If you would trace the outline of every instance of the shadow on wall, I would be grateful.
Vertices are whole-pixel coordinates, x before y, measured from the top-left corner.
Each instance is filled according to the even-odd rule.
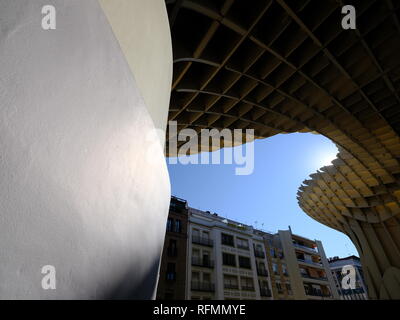
[[[155,259],[145,276],[141,277],[141,281],[137,281],[137,273],[134,267],[128,272],[121,276],[119,281],[115,281],[116,285],[101,297],[99,298],[106,300],[146,300],[151,299],[155,296],[155,292],[157,285],[159,265],[159,260]],[[130,279],[136,280],[131,282]]]

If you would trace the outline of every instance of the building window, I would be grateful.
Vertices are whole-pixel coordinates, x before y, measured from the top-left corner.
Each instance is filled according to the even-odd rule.
[[[226,245],[234,247],[234,239],[232,235],[230,235],[222,233],[221,236],[221,241],[222,245]]]
[[[286,288],[289,295],[292,295],[292,291],[290,283],[286,283],[285,286],[286,284]]]
[[[236,240],[237,248],[247,250],[249,250],[249,245],[248,240],[237,238]]]
[[[308,271],[304,268],[300,267],[299,270],[300,268],[300,272],[302,276],[308,276]]]
[[[239,256],[239,267],[242,268],[251,269],[251,265],[250,258],[246,257]]]
[[[257,274],[260,276],[268,276],[268,273],[266,268],[265,263],[261,262],[258,262],[256,268],[257,266]]]
[[[203,273],[203,282],[207,283],[211,283],[211,275],[208,273]]]
[[[238,280],[237,276],[229,275],[224,275],[224,288],[227,289],[237,289],[239,288],[238,284]]]
[[[168,232],[172,231],[173,220],[172,218],[168,218],[167,222],[167,226],[166,228]]]
[[[254,291],[254,286],[253,279],[248,277],[241,277],[241,289],[244,290],[250,291]]]
[[[200,238],[200,230],[198,229],[193,229],[192,232],[193,237],[197,237]]]
[[[288,273],[287,266],[284,264],[282,264],[282,271],[285,276],[286,276],[290,275]]]
[[[176,257],[177,255],[177,241],[173,239],[170,239],[168,248],[167,249],[167,255],[171,257]]]
[[[223,264],[229,266],[234,266],[234,267],[236,266],[236,262],[235,255],[230,254],[226,253],[224,253],[222,254],[223,260]]]
[[[272,263],[272,269],[275,275],[278,275],[278,267],[276,263]]]
[[[211,261],[210,257],[210,253],[207,251],[203,251],[203,265],[207,266],[210,265]]]
[[[181,220],[177,220],[179,219],[175,220],[175,227],[174,232],[181,233],[182,225]]]
[[[167,266],[166,278],[169,282],[170,281],[176,280],[175,263],[168,263]]]
[[[200,273],[198,272],[192,272],[192,281],[197,283],[200,282]]]
[[[283,293],[282,287],[280,282],[276,282],[276,286],[278,291],[278,293]]]
[[[269,286],[268,281],[264,280],[260,281],[259,282],[260,288],[269,288]]]
[[[270,252],[271,257],[276,258],[276,255],[275,250],[276,249],[272,248],[271,247]]]

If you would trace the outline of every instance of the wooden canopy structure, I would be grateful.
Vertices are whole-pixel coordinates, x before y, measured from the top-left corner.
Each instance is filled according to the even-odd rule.
[[[347,234],[358,249],[371,298],[390,299],[400,298],[400,163],[400,2],[391,0],[336,1],[332,0],[167,0],[174,51],[174,73],[169,114],[169,120],[177,120],[178,129],[189,128],[199,131],[203,128],[254,129],[257,138],[264,138],[280,133],[303,132],[317,132],[331,139],[339,148],[340,152],[331,166],[323,167],[298,189],[299,206],[309,215],[321,223]],[[357,29],[345,31],[341,25],[342,16],[341,7],[351,3],[357,11]]]

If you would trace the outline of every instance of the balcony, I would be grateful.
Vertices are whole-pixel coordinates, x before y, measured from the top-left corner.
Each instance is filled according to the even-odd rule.
[[[319,267],[323,267],[322,263],[316,262],[310,260],[306,260],[299,258],[297,258],[298,261],[304,263],[314,265]]]
[[[270,297],[272,296],[271,291],[267,288],[260,288],[260,296],[265,297]]]
[[[324,293],[320,290],[318,290],[314,288],[309,288],[311,289],[306,289],[306,295],[310,296],[323,297],[331,297],[331,294]]]
[[[265,258],[265,253],[261,250],[254,250],[254,253],[255,257],[260,258]]]
[[[191,284],[191,290],[196,291],[210,292],[214,292],[215,290],[215,285],[212,283],[208,282],[192,281]]]
[[[255,291],[255,290],[254,286],[250,286],[242,285],[241,288],[241,290],[248,291]]]
[[[249,250],[249,246],[247,245],[238,244],[237,243],[236,248],[244,250]]]
[[[231,289],[238,290],[239,288],[238,284],[225,283],[224,285],[224,289]]]
[[[315,254],[319,254],[317,250],[317,249],[302,245],[295,243],[293,243],[294,246],[300,249],[307,250],[305,251],[311,252]]]
[[[178,253],[176,246],[175,248],[173,247],[168,247],[167,250],[167,255],[170,257],[176,257],[177,255],[177,251]]]
[[[328,281],[328,278],[326,277],[314,277],[308,274],[303,274],[303,273],[301,274],[303,278],[311,279],[315,280],[324,281]]]
[[[197,236],[192,236],[192,243],[201,245],[211,247],[213,246],[213,240],[212,240],[208,238]]]
[[[261,268],[257,268],[257,275],[262,276],[263,276],[267,277],[268,275],[268,271],[265,269]]]
[[[222,238],[221,240],[221,244],[224,245],[232,247],[235,247],[233,240],[227,239]]]
[[[347,295],[362,294],[366,292],[362,289],[364,288],[359,288],[355,289],[340,289],[339,292],[340,295]]]
[[[214,266],[214,261],[213,261],[209,259],[204,259],[197,257],[192,257],[192,264],[193,266],[197,266],[209,268],[213,268]]]

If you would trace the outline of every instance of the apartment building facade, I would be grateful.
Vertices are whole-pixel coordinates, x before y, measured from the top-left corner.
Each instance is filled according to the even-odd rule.
[[[173,197],[171,203],[161,267],[157,296],[158,299],[219,300],[253,300],[340,299],[321,242],[317,240],[312,240],[293,234],[291,230],[281,230],[276,233],[262,231],[236,221],[230,220],[213,213],[192,208],[183,200]],[[174,258],[169,254],[173,246],[179,246],[178,253]],[[179,233],[174,226],[177,219],[183,222]]]
[[[238,299],[254,300],[263,299],[271,299],[272,296],[265,249],[263,237],[254,233],[253,228],[208,212],[190,208],[189,213],[188,256],[187,279],[186,298],[196,300],[216,299],[220,300],[225,299],[231,300]]]
[[[188,205],[186,201],[172,196],[169,211],[166,228],[166,232],[161,260],[158,285],[157,289],[156,298],[160,300],[181,300],[185,299],[186,281],[187,255],[187,239],[188,217]]]
[[[274,299],[279,300],[293,300],[294,298],[291,280],[291,276],[288,269],[282,245],[279,234],[268,233],[257,230],[255,231],[261,235],[262,235],[267,254],[268,268],[271,280],[272,295]]]
[[[334,279],[336,289],[338,293],[340,299],[345,300],[368,300],[367,287],[364,276],[361,263],[359,258],[353,255],[344,258],[334,257],[328,260],[331,272]],[[343,271],[345,266],[353,266],[355,273],[355,289],[347,288],[349,289],[344,289],[342,283],[343,277],[348,273]]]
[[[311,240],[301,236],[292,233],[291,229],[287,230],[280,230],[278,233],[285,259],[285,264],[290,275],[290,280],[292,285],[293,299],[308,299],[312,300],[327,299],[339,299],[335,286],[334,280],[329,268],[329,264],[324,251],[321,241],[317,240]]]

